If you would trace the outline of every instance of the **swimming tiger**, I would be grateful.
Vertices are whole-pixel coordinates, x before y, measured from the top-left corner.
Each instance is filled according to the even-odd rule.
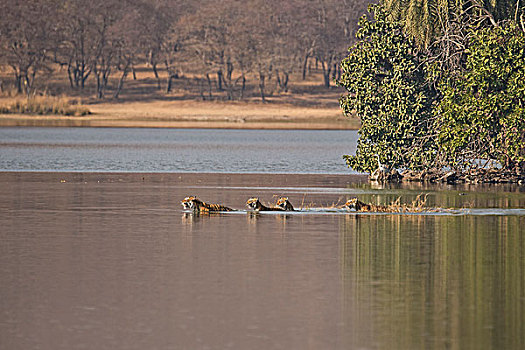
[[[283,211],[285,210],[279,207],[267,207],[262,204],[257,197],[254,197],[247,200],[246,204],[247,206],[254,210],[259,211]]]
[[[277,202],[276,205],[276,206],[281,208],[285,210],[286,211],[293,211],[295,210],[292,204],[289,202],[288,197],[280,197]]]
[[[356,211],[369,212],[384,212],[388,211],[388,208],[384,206],[377,205],[371,204],[367,204],[363,202],[359,201],[357,197],[353,197],[347,201],[343,207],[345,209],[350,209],[348,210],[355,209]]]
[[[181,202],[181,204],[185,210],[193,209],[192,208],[191,201],[197,197],[191,196],[187,196],[189,197],[185,197]]]
[[[181,203],[185,209],[189,209],[200,212],[221,211],[234,211],[234,209],[218,204],[212,204],[206,203],[193,196],[185,197]]]

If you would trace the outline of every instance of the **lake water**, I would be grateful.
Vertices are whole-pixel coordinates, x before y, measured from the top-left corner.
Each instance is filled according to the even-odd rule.
[[[512,185],[371,185],[364,176],[331,174],[237,174],[238,173],[44,171],[35,165],[30,172],[0,171],[0,349],[525,349],[525,187]],[[328,209],[354,195],[364,201],[382,204],[397,200],[408,204],[420,194],[427,195],[427,206],[447,209],[438,213],[407,214],[370,214]],[[70,136],[48,141],[45,150],[66,154],[64,142],[73,144],[73,156],[64,163],[43,162],[35,158],[31,164],[76,164],[79,153],[94,155],[89,142],[99,144],[112,143],[100,136],[92,141]],[[245,200],[256,195],[264,202],[275,202],[277,195],[286,195],[295,206],[309,209],[292,213],[253,213],[246,211]],[[230,213],[199,215],[183,211],[179,200],[190,194],[209,202],[221,203],[240,210]],[[18,148],[31,161],[29,149],[34,148],[33,158],[46,156],[38,145],[43,140],[5,141],[0,145],[1,161],[5,168],[4,156]],[[108,146],[111,157],[96,151],[103,159],[113,159],[117,154],[132,154],[125,145]],[[133,156],[155,154],[160,147],[151,139],[150,150],[144,154],[138,146]],[[61,133],[56,130],[29,129],[28,134]],[[119,129],[93,129],[117,135]],[[130,137],[130,146],[138,144]]]
[[[86,128],[0,128],[0,170],[17,171],[64,171],[131,172],[216,172],[239,173],[311,173],[342,174],[351,172],[346,166],[341,155],[355,153],[357,132],[352,130],[337,131],[280,130],[165,129]]]

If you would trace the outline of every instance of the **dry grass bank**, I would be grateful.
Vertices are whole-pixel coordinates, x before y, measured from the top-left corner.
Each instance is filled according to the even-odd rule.
[[[35,96],[31,98],[26,98],[16,97],[12,99],[7,99],[0,103],[0,114],[33,115],[48,115],[71,116],[85,116],[90,114],[89,109],[75,101],[71,101],[68,97],[40,96]]]
[[[18,114],[0,114],[0,126],[82,126],[105,127],[157,127],[202,128],[269,129],[358,129],[361,122],[356,118],[347,118],[343,116],[338,104],[342,90],[334,87],[328,89],[322,86],[319,73],[313,73],[304,81],[298,76],[293,78],[287,92],[279,92],[277,88],[270,85],[268,89],[267,103],[262,103],[257,91],[254,80],[250,80],[242,100],[228,101],[226,92],[215,88],[210,99],[208,95],[203,93],[202,81],[194,76],[183,76],[175,80],[172,91],[168,93],[164,92],[165,77],[161,75],[161,89],[158,89],[158,82],[148,67],[138,67],[135,80],[131,74],[118,100],[111,96],[116,85],[117,75],[111,82],[105,99],[94,99],[95,86],[91,80],[84,89],[70,89],[64,72],[59,70],[48,76],[38,89],[50,95],[60,95],[67,99],[81,100],[83,104],[76,106],[90,111],[91,115],[64,115],[67,113],[51,113],[54,115],[38,115],[50,113],[33,113],[20,110]],[[0,106],[11,105],[21,98],[14,95],[9,83],[10,76],[5,71],[1,77],[4,83],[4,90],[0,95]]]

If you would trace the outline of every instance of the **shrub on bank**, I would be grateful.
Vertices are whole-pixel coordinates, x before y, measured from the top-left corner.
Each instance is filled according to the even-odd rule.
[[[462,74],[445,80],[440,86],[443,96],[437,109],[437,115],[440,122],[438,135],[440,151],[451,166],[458,169],[470,168],[473,154],[480,159],[495,160],[506,170],[514,170],[525,160],[525,34],[513,23],[508,23],[498,27],[481,29],[473,32],[467,54],[466,71]]]
[[[411,40],[403,34],[400,23],[391,21],[381,5],[370,5],[369,10],[374,16],[373,21],[364,15],[360,20],[357,35],[359,41],[350,50],[349,56],[342,61],[341,66],[343,74],[338,83],[349,92],[339,100],[343,111],[348,115],[354,111],[360,117],[362,125],[360,129],[356,156],[345,156],[348,165],[356,171],[371,172],[377,168],[379,162],[394,168],[402,167],[419,168],[433,157],[434,140],[426,137],[430,131],[432,115],[432,105],[436,94],[426,81],[426,72],[422,54]]]
[[[448,70],[441,69],[441,74],[435,74],[439,66],[439,54],[417,47],[401,30],[401,25],[390,18],[382,5],[373,5],[369,9],[374,18],[363,17],[359,24],[358,37],[360,41],[350,48],[350,53],[341,63],[343,74],[338,83],[349,92],[339,100],[343,111],[348,114],[354,111],[362,120],[356,155],[345,155],[348,166],[356,170],[370,173],[376,169],[396,169],[416,171],[434,171],[436,175],[453,170],[459,174],[469,172],[473,169],[494,166],[502,171],[525,175],[525,32],[511,21],[488,27],[474,26],[465,29],[470,39],[466,42],[459,65]]]

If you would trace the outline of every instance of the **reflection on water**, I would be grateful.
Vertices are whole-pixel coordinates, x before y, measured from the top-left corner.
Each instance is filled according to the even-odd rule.
[[[493,216],[480,217],[386,216],[374,217],[348,216],[341,223],[341,263],[345,305],[354,312],[356,308],[363,314],[344,313],[351,320],[358,321],[361,317],[370,318],[375,330],[374,335],[381,348],[415,349],[420,348],[441,349],[445,348],[462,349],[473,348],[522,349],[525,345],[525,291],[525,242],[522,228],[525,223],[525,217]],[[364,335],[358,330],[351,330],[349,337],[363,337],[362,341],[373,334]]]
[[[444,349],[486,348],[517,349],[525,348],[525,215],[521,211],[508,216],[509,211],[525,207],[525,194],[515,187],[511,193],[497,186],[459,196],[465,188],[426,188],[430,203],[465,206],[465,196],[476,211],[497,207],[504,209],[499,215],[376,215],[338,212],[270,213],[233,212],[205,214],[182,212],[179,201],[189,194],[197,194],[201,199],[242,209],[248,197],[258,196],[268,202],[276,195],[287,194],[293,203],[312,202],[325,206],[356,194],[368,201],[384,202],[392,198],[413,199],[420,191],[403,188],[376,189],[346,176],[283,175],[127,174],[44,174],[0,173],[0,344],[1,349],[62,349],[81,348],[104,349],[202,349],[206,348],[267,349]]]

